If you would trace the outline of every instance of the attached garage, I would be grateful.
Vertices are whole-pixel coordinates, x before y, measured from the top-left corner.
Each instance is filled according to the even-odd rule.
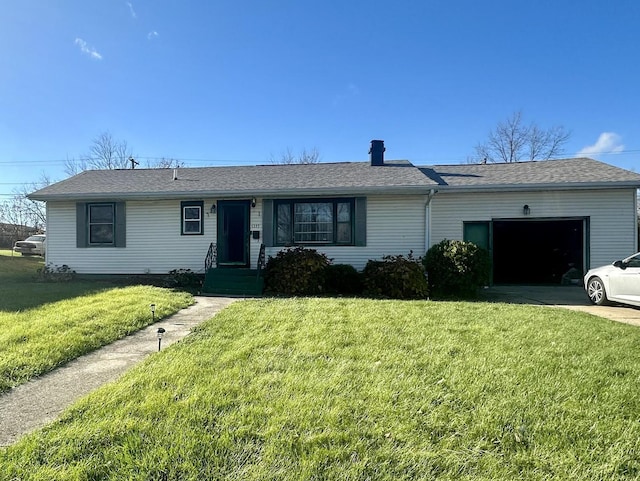
[[[588,267],[585,263],[586,240],[585,235],[588,231],[588,219],[577,219],[500,220],[492,221],[493,245],[493,282],[499,284],[560,284],[563,275],[573,268],[585,273]]]
[[[638,251],[636,195],[640,182],[640,175],[590,159],[580,159],[522,162],[507,164],[435,166],[424,171],[440,183],[428,206],[430,245],[449,239],[469,240],[489,250],[492,256],[493,284],[561,284],[563,274],[574,268],[583,274],[589,268],[607,264]]]

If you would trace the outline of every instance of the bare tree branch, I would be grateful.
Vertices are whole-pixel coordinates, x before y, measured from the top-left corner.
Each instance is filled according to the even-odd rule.
[[[147,160],[146,165],[147,168],[182,168],[186,166],[185,162],[177,159],[169,158],[163,158],[165,157],[157,159],[151,160]]]
[[[92,142],[89,152],[79,159],[68,159],[65,163],[65,172],[69,175],[75,175],[83,171],[90,169],[104,170],[125,169],[129,167],[129,160],[132,156],[132,152],[126,141],[119,141],[113,138],[112,134],[107,131],[98,135]]]
[[[21,227],[28,226],[40,230],[46,229],[46,206],[44,202],[32,200],[27,197],[28,194],[51,184],[50,178],[43,172],[39,180],[13,190],[13,195],[12,199],[5,201],[0,207],[0,219],[4,222]]]
[[[523,160],[547,160],[561,155],[564,150],[564,146],[572,134],[561,126],[555,126],[544,130],[534,123],[527,125],[523,124],[522,111],[517,111],[504,121],[498,123],[494,130],[490,131],[487,140],[483,143],[478,144],[475,148],[477,162],[483,161],[496,162],[515,162]]]
[[[305,148],[297,155],[294,154],[288,146],[287,149],[281,153],[279,158],[276,158],[272,153],[269,160],[273,164],[314,164],[320,161],[320,151],[315,147],[308,150]]]

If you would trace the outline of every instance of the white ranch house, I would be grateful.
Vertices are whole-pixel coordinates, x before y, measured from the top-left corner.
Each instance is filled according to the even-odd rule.
[[[80,274],[164,274],[176,268],[205,272],[205,257],[213,248],[212,268],[256,269],[262,245],[267,258],[287,246],[304,245],[326,253],[336,263],[348,263],[361,270],[368,260],[388,254],[423,254],[430,246],[444,239],[472,240],[492,252],[494,283],[555,283],[570,266],[583,271],[637,252],[636,192],[640,185],[640,175],[588,158],[481,165],[475,164],[416,166],[407,161],[385,161],[383,141],[372,141],[369,162],[190,168],[87,171],[32,193],[30,198],[47,202],[47,264],[67,265]]]

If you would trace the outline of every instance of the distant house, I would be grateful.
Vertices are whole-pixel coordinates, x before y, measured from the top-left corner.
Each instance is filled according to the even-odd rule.
[[[87,171],[32,193],[30,198],[47,202],[48,249],[46,262],[58,265],[66,264],[81,274],[122,274],[163,273],[183,267],[203,273],[205,257],[211,245],[215,254],[213,268],[255,268],[262,245],[268,257],[288,246],[303,245],[326,253],[336,263],[349,263],[361,270],[369,259],[377,259],[386,254],[423,254],[430,246],[444,239],[468,239],[491,251],[493,262],[493,280],[497,283],[555,283],[572,266],[582,271],[629,255],[637,250],[636,190],[640,185],[638,174],[587,158],[502,164],[413,166],[409,161],[385,161],[383,141],[372,141],[369,162],[191,168]]]

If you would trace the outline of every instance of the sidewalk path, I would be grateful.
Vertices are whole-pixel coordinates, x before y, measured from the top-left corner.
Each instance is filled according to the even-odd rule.
[[[56,419],[60,413],[78,399],[106,383],[114,380],[148,355],[158,351],[157,329],[161,327],[166,330],[162,340],[162,349],[185,337],[193,327],[210,318],[237,299],[212,297],[195,297],[196,303],[129,336],[70,362],[51,372],[17,387],[0,396],[0,446],[7,446],[18,440],[20,436],[39,428]]]

